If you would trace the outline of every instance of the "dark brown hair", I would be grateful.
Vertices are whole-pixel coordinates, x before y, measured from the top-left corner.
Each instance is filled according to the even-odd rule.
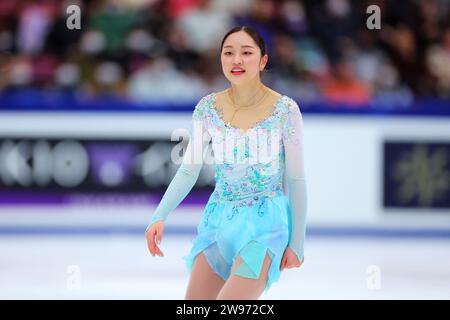
[[[258,46],[260,49],[261,53],[261,57],[263,57],[266,53],[266,45],[264,40],[260,34],[259,33],[259,32],[252,28],[247,26],[237,26],[239,27],[234,27],[234,28],[227,32],[222,41],[221,46],[221,51],[222,51],[224,43],[228,37],[230,35],[237,32],[242,31],[246,32],[254,41]]]

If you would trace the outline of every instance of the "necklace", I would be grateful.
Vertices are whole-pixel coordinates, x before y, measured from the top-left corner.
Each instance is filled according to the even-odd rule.
[[[248,106],[237,106],[235,102],[234,101],[234,95],[232,99],[229,92],[232,90],[228,90],[228,95],[233,105],[234,110],[233,115],[231,119],[227,124],[231,126],[233,120],[235,116],[236,112],[242,109],[249,110],[251,110],[259,106],[260,103],[268,93],[268,90],[265,90],[265,92],[261,98],[255,103]],[[263,88],[263,85],[261,85],[260,88]]]

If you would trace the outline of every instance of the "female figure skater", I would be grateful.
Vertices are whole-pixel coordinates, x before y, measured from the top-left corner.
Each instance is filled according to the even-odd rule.
[[[217,93],[211,93],[201,99],[195,107],[192,118],[192,133],[182,163],[151,218],[146,231],[146,237],[151,255],[164,256],[159,247],[162,238],[164,223],[169,213],[175,209],[191,190],[197,179],[203,163],[203,154],[211,139],[215,160],[215,187],[204,209],[190,253],[184,258],[191,275],[184,299],[256,299],[280,278],[280,271],[285,268],[300,267],[303,261],[306,221],[306,186],[303,159],[303,132],[302,115],[296,102],[291,98],[273,91],[260,81],[260,74],[268,60],[263,39],[255,30],[245,26],[232,29],[225,35],[221,45],[221,61],[224,74],[231,84],[230,88]],[[284,181],[289,192],[285,194]]]

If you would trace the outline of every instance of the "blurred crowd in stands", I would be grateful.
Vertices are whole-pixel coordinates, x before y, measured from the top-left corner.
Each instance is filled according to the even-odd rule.
[[[99,0],[95,1],[23,0],[0,0],[0,91],[35,88],[49,90],[64,90],[91,97],[103,94],[115,95],[140,102],[168,101],[173,102],[194,101],[208,93],[225,89],[229,84],[222,71],[220,60],[220,42],[227,31],[237,25],[248,25],[258,30],[266,41],[270,61],[262,75],[263,82],[275,90],[306,103],[344,104],[350,108],[406,108],[418,97],[450,98],[450,1],[444,0],[187,0]],[[81,8],[81,29],[68,30],[66,23],[68,18],[67,7],[74,4]],[[365,24],[371,14],[366,12],[369,5],[378,5],[381,15],[381,29],[371,30]]]

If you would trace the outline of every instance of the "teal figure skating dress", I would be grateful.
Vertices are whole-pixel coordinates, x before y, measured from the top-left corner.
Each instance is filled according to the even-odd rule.
[[[151,218],[147,230],[153,222],[160,220],[165,221],[169,213],[175,209],[187,195],[195,184],[203,164],[205,151],[211,141],[214,156],[215,174],[215,187],[204,208],[190,252],[184,257],[188,270],[191,270],[196,256],[203,252],[211,268],[226,281],[229,277],[235,260],[240,255],[242,262],[233,274],[248,278],[259,279],[264,259],[268,255],[271,260],[265,292],[279,279],[281,262],[284,252],[288,246],[296,253],[300,262],[303,258],[306,226],[306,183],[303,156],[303,119],[298,104],[290,97],[281,95],[276,102],[270,115],[245,131],[227,124],[224,120],[222,110],[216,103],[216,93],[210,93],[202,98],[195,107],[192,117],[191,136],[182,163]]]

